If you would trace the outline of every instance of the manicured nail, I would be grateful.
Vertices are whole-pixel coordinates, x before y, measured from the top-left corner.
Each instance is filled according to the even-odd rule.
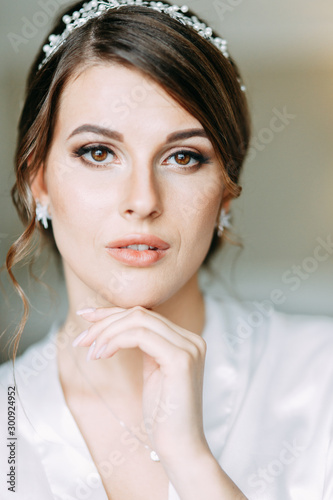
[[[87,309],[83,309],[76,311],[76,314],[80,316],[81,315],[82,315],[94,312],[96,311],[96,308],[85,308]]]
[[[79,336],[74,339],[74,340],[72,344],[73,347],[76,347],[81,341],[82,340],[85,338],[88,332],[88,330],[83,331]]]
[[[105,345],[101,347],[101,348],[98,352],[95,357],[96,359],[100,359],[102,354],[105,350],[107,346],[106,343]]]
[[[92,354],[96,345],[96,341],[94,341],[90,347],[88,352],[87,355],[87,361],[90,361],[91,359]]]

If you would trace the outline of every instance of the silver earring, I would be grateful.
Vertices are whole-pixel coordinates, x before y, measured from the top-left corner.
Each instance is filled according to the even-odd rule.
[[[48,211],[48,205],[42,205],[37,199],[36,201],[36,221],[40,221],[46,230],[48,227],[48,220],[51,220],[52,218]]]
[[[229,228],[231,227],[230,218],[231,217],[230,213],[225,213],[227,212],[223,209],[222,209],[220,214],[219,221],[217,226],[218,230],[217,233],[218,237],[221,237],[224,230],[224,228]]]

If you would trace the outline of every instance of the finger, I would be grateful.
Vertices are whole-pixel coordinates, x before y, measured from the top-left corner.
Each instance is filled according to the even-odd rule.
[[[126,309],[118,307],[102,308],[96,309],[92,308],[82,309],[75,313],[87,321],[94,324],[98,323],[97,329],[91,327],[84,331],[74,340],[73,345],[75,346],[79,345],[85,346],[90,345],[91,341],[95,338],[95,335],[98,330],[102,330],[106,328],[106,326],[123,317],[130,313],[137,311],[144,311],[149,314],[153,312],[140,306],[135,306],[135,307]],[[154,316],[163,320],[163,316],[159,315],[155,312]],[[167,323],[175,327],[177,327],[170,322]],[[85,338],[84,342],[80,341]]]
[[[144,308],[140,306],[136,306],[133,310],[143,310],[147,314],[158,319],[170,328],[176,331],[183,336],[196,344],[200,347],[203,344],[206,342],[202,342],[202,338],[201,335],[192,332],[181,327],[157,312],[149,309]]]
[[[143,352],[153,358],[157,364],[167,372],[174,370],[177,363],[177,358],[190,358],[191,354],[185,349],[180,349],[167,339],[164,338],[155,332],[145,327],[139,327],[141,328],[130,329],[114,336],[109,341],[101,355],[101,359],[110,358],[121,349],[127,349],[138,348]],[[95,359],[97,349],[97,345],[95,345],[90,359]],[[185,361],[181,364],[185,365]]]
[[[86,320],[90,322],[95,322],[105,318],[111,315],[124,311],[126,311],[126,309],[114,306],[110,307],[100,308],[89,308],[83,309],[76,311],[76,314]]]
[[[74,342],[74,346],[78,345],[87,347],[96,341],[96,348],[99,349],[113,337],[118,334],[126,330],[142,327],[148,328],[154,331],[179,347],[185,347],[184,340],[189,340],[185,335],[171,328],[158,318],[149,314],[144,308],[137,308],[126,312],[108,317],[91,326],[83,335],[81,334]]]
[[[109,352],[109,346],[114,346],[114,339],[120,339],[123,335],[125,339],[128,332],[132,332],[131,335],[135,335],[136,331],[139,339],[143,332],[151,332],[144,337],[147,339],[160,338],[162,342],[166,342],[174,348],[175,352],[184,351],[194,360],[204,360],[206,352],[206,342],[201,338],[203,345],[198,345],[175,332],[173,332],[169,329],[161,330],[151,329],[149,323],[148,326],[134,324],[132,327],[128,323],[125,328],[123,323],[120,329],[114,324],[94,340],[89,350],[87,360],[105,358]]]
[[[114,321],[124,316],[128,313],[128,309],[122,309],[118,312],[114,311],[108,315],[104,318],[99,320],[90,327],[78,335],[74,340],[72,344],[74,347],[79,346],[88,346],[91,344],[98,334],[98,333],[104,329]]]
[[[160,334],[165,335],[176,332],[181,336],[196,344],[198,347],[202,347],[202,338],[197,334],[184,329],[173,323],[161,315],[150,310],[148,310],[140,306],[128,309],[118,308],[111,308],[116,310],[109,314],[107,312],[112,310],[107,308],[103,310],[99,309],[94,312],[87,313],[91,316],[90,321],[95,323],[83,332],[74,340],[73,345],[88,346],[102,334],[103,330],[106,330],[112,324],[121,329],[121,325],[117,322],[125,318],[130,322],[125,324],[130,328],[137,326],[145,326],[160,332]],[[114,334],[121,330],[113,330]],[[102,318],[98,320],[98,315]]]
[[[171,322],[167,320],[161,315],[151,310],[145,308],[141,306],[135,306],[131,308],[123,308],[112,306],[113,307],[99,308],[89,308],[83,309],[76,311],[76,314],[81,317],[90,322],[96,322],[114,314],[120,312],[125,311],[129,312],[133,310],[141,309],[146,311],[152,315],[166,321],[166,322],[171,323]]]

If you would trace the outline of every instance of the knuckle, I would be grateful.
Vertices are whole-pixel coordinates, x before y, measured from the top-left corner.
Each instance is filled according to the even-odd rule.
[[[138,305],[137,305],[133,307],[133,311],[144,311],[144,308],[142,306]]]
[[[197,345],[195,344],[190,344],[189,351],[190,356],[193,360],[197,360],[198,359],[200,355],[200,351]]]
[[[137,319],[139,320],[144,318],[146,315],[145,311],[143,310],[145,309],[140,306],[135,306],[133,309],[132,315]]]
[[[188,363],[193,365],[198,363],[203,359],[204,359],[206,352],[206,342],[202,339],[198,339],[194,342],[190,343],[187,354],[188,354]]]
[[[193,335],[190,339],[197,350],[197,354],[200,356],[205,356],[207,349],[207,344],[205,340],[200,336],[196,334],[193,334]]]
[[[205,355],[207,350],[207,344],[205,340],[201,337],[198,337],[198,345],[200,352],[201,355]]]

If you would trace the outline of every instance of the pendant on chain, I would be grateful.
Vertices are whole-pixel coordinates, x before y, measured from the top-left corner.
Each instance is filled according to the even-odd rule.
[[[159,462],[160,460],[157,454],[153,449],[150,454],[151,459],[156,462]]]

